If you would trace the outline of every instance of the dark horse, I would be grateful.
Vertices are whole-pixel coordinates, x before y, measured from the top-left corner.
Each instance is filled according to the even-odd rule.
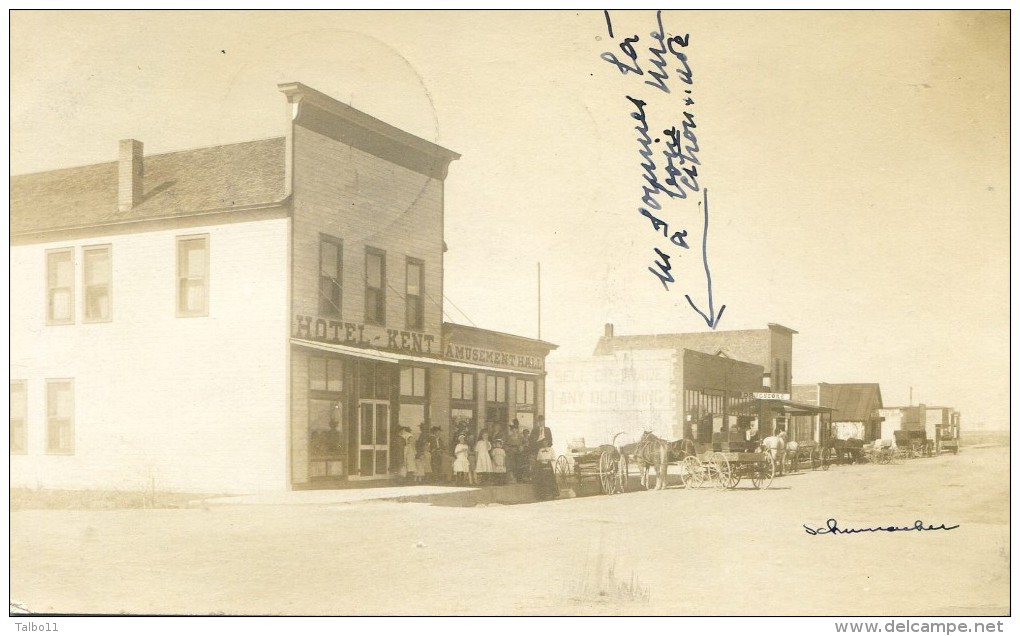
[[[641,485],[649,490],[649,469],[653,467],[656,471],[656,490],[663,490],[666,486],[667,467],[671,463],[678,462],[687,456],[696,453],[692,440],[677,440],[672,442],[659,438],[650,431],[644,431],[640,439],[637,443],[624,446],[621,451],[630,457],[639,465],[641,473]]]

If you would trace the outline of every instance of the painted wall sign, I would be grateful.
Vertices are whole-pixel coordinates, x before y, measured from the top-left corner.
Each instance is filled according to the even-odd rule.
[[[491,350],[451,343],[446,343],[444,350],[445,359],[472,363],[493,365],[521,369],[542,370],[544,366],[544,358],[537,356],[531,356],[500,351]]]
[[[417,332],[381,328],[311,316],[295,315],[294,337],[334,344],[391,350],[407,353],[434,354],[433,347],[436,336]],[[374,336],[373,332],[383,332]]]

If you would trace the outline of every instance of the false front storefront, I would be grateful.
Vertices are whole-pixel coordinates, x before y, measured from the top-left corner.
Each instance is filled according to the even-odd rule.
[[[452,435],[465,429],[474,435],[483,427],[498,435],[515,417],[523,428],[531,428],[534,418],[544,410],[545,355],[556,346],[536,340],[444,323],[441,344],[423,334],[398,332],[394,335],[370,326],[338,323],[332,327],[325,321],[297,316],[291,338],[291,415],[290,438],[291,480],[294,487],[331,487],[364,480],[392,479],[421,470],[412,461],[416,452],[405,452],[406,444],[439,449],[428,465],[429,481],[444,482],[452,477]]]

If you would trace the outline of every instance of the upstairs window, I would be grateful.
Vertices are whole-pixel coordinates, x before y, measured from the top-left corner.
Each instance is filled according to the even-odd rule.
[[[406,314],[407,328],[411,330],[421,330],[424,325],[424,306],[423,302],[424,284],[424,266],[421,260],[408,258],[406,268]]]
[[[380,325],[385,325],[385,299],[386,279],[385,256],[383,252],[369,247],[366,252],[366,292],[365,323]]]
[[[340,317],[342,304],[342,244],[340,239],[320,234],[319,271],[319,315],[326,317]]]
[[[74,324],[74,271],[73,248],[47,251],[47,323],[55,325],[62,324]]]
[[[84,322],[100,322],[112,320],[111,295],[111,250],[109,246],[97,246],[83,248],[84,276]]]
[[[177,277],[178,281],[177,298],[177,315],[181,317],[208,316],[208,297],[209,287],[208,264],[208,236],[191,236],[177,238]]]

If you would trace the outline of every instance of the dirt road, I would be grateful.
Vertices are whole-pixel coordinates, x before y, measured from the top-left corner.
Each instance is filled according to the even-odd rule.
[[[1009,612],[1009,448],[999,446],[885,466],[849,466],[782,477],[761,493],[742,486],[734,491],[669,489],[665,491],[572,499],[526,505],[453,508],[394,502],[307,506],[243,506],[206,509],[96,511],[21,511],[11,515],[11,597],[38,612],[324,615],[429,614],[900,615],[1003,615]],[[841,528],[958,524],[956,530],[811,536],[801,526],[820,527],[834,517]]]

